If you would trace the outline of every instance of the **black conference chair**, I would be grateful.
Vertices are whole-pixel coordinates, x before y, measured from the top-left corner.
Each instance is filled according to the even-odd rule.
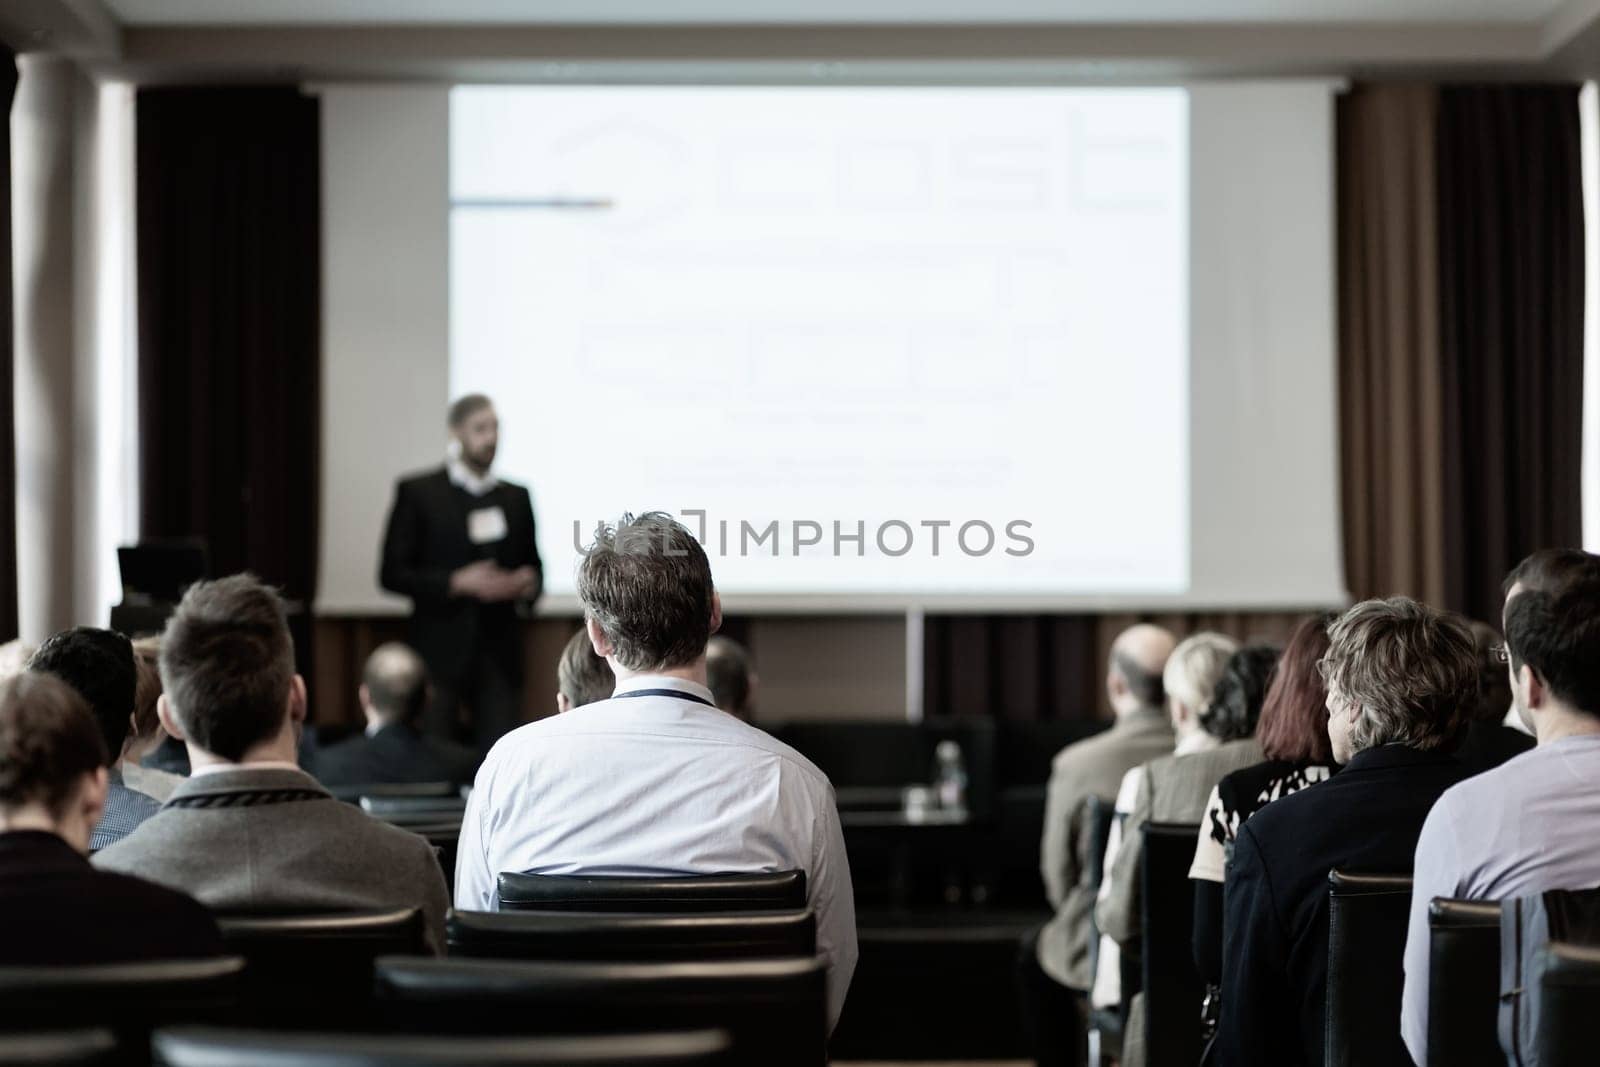
[[[558,961],[732,960],[814,956],[816,952],[816,921],[811,911],[711,913],[478,912],[457,910],[447,917],[447,937],[450,956]]]
[[[1330,871],[1329,942],[1325,1020],[1325,1067],[1412,1067],[1413,1062],[1400,1036],[1399,1025],[1403,986],[1403,954],[1407,937],[1412,886],[1411,876],[1354,873]]]
[[[429,1067],[688,1067],[729,1063],[730,1038],[719,1031],[552,1038],[506,1037],[446,1037],[333,1034],[286,1034],[281,1032],[193,1028],[177,1028],[158,1032],[152,1041],[154,1063],[162,1067]]]
[[[1537,1030],[1535,1040],[1540,1067],[1588,1067],[1595,1062],[1597,1044],[1600,1040],[1600,946],[1550,942],[1538,955],[1535,965],[1536,973],[1528,976],[1539,997]]]
[[[119,1057],[118,1044],[114,1033],[103,1029],[90,1029],[4,1035],[0,1037],[0,1063],[12,1067],[100,1067],[124,1062],[129,1057]]]
[[[1084,826],[1088,847],[1086,876],[1088,884],[1098,889],[1104,879],[1104,855],[1116,814],[1114,803],[1092,794],[1084,801]],[[1107,1051],[1121,1048],[1124,1017],[1119,1006],[1111,1009],[1090,1009],[1088,1029],[1088,1062],[1091,1067],[1099,1067]],[[1097,974],[1101,936],[1091,911],[1089,920],[1091,934],[1089,944],[1090,974]],[[1124,992],[1131,996],[1131,989]]]
[[[475,1034],[617,1034],[679,1029],[724,1029],[731,1035],[735,1062],[800,1067],[822,1067],[826,1062],[825,972],[819,959],[708,962],[564,963],[491,960],[388,958],[377,961],[375,982],[380,1021],[388,1030]]]
[[[301,1029],[338,1028],[361,1023],[370,1007],[374,960],[379,956],[423,952],[424,924],[419,909],[405,909],[274,915],[235,914],[219,916],[218,921],[227,948],[246,960],[243,1003],[248,1022]]]
[[[225,1023],[234,1020],[245,962],[237,957],[224,958],[77,966],[26,966],[0,967],[0,1032],[19,1038],[29,1032],[91,1028],[109,1030],[115,1043],[114,1062],[140,1064],[147,1059],[150,1032],[157,1026],[182,1023]],[[13,1062],[0,1053],[0,1062]]]
[[[1500,979],[1500,903],[1436,898],[1429,905],[1430,942],[1428,1024],[1428,1067],[1503,1067],[1505,1059],[1498,1045],[1497,1019]]]
[[[359,806],[369,814],[384,821],[400,825],[451,822],[459,823],[464,814],[467,801],[459,795],[377,795],[367,794],[360,797]]]
[[[1199,824],[1147,823],[1143,831],[1141,918],[1142,980],[1145,1007],[1144,1032],[1148,1063],[1186,1065],[1198,1063],[1203,1047],[1200,1019],[1205,986],[1194,965],[1192,948],[1194,919],[1193,889],[1188,874],[1193,860]]]
[[[733,911],[800,910],[806,908],[806,879],[803,871],[790,871],[659,877],[570,876],[500,873],[497,882],[500,911],[729,912]]]
[[[338,799],[357,805],[363,797],[383,798],[402,797],[431,798],[458,798],[460,794],[457,785],[446,781],[432,782],[404,783],[362,783],[347,785],[326,786],[329,792]]]

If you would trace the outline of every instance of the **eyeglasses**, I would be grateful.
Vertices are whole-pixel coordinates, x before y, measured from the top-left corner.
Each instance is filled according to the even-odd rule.
[[[1504,645],[1495,645],[1490,647],[1489,652],[1494,661],[1498,664],[1503,665],[1509,664],[1510,660],[1510,653],[1508,647]]]

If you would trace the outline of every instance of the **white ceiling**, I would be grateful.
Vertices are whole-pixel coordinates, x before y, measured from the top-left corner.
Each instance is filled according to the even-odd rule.
[[[118,20],[128,26],[339,24],[349,25],[482,24],[652,24],[675,23],[755,24],[904,23],[1223,23],[1228,22],[1332,24],[1358,22],[1458,23],[1467,22],[1534,23],[1552,15],[1563,0],[103,0]]]

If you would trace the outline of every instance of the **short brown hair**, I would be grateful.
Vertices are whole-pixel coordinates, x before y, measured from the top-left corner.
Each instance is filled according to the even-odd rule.
[[[152,643],[147,639],[136,639],[133,644],[137,681],[134,700],[132,734],[134,740],[144,740],[153,736],[160,728],[157,706],[162,689],[159,671],[159,642]]]
[[[61,814],[81,776],[108,765],[106,745],[86,701],[66,682],[42,672],[24,671],[0,683],[0,807],[13,808],[36,802],[43,803],[53,815]]]
[[[1327,693],[1318,665],[1329,646],[1328,627],[1336,617],[1331,613],[1304,618],[1294,627],[1282,654],[1262,708],[1256,736],[1267,759],[1300,764],[1328,764],[1332,758],[1328,728]]]
[[[717,707],[726,712],[743,717],[748,714],[751,694],[751,663],[749,654],[739,642],[720,634],[710,638],[707,647],[707,683]]]
[[[611,643],[616,660],[630,671],[669,669],[692,663],[704,653],[710,634],[714,590],[709,562],[700,544],[684,526],[661,512],[649,512],[636,517],[626,513],[615,525],[602,523],[578,567],[577,590],[587,612]]]
[[[448,426],[452,429],[457,428],[479,411],[492,406],[492,401],[487,395],[480,393],[471,393],[461,397],[451,404],[447,413]]]
[[[574,708],[608,699],[613,695],[616,680],[607,662],[596,654],[586,628],[580,628],[566,643],[558,663],[558,689],[566,698],[570,706]]]
[[[161,642],[160,675],[169,705],[193,744],[228,761],[237,761],[253,747],[273,737],[282,729],[294,673],[294,655],[283,602],[277,593],[252,575],[242,574],[190,586],[168,623]]]
[[[1357,752],[1392,742],[1423,750],[1453,747],[1459,738],[1478,695],[1478,658],[1472,634],[1462,620],[1404,596],[1360,602],[1333,623],[1329,631],[1329,648],[1321,665],[1325,683],[1346,701],[1361,709],[1351,731],[1352,749]]]

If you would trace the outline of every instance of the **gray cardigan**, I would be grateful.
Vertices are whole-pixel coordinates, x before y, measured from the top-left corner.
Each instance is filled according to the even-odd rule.
[[[93,864],[102,869],[138,876],[191,894],[216,912],[419,908],[424,912],[428,948],[437,955],[444,950],[444,915],[449,906],[448,889],[431,846],[423,838],[370,817],[356,807],[336,800],[307,773],[286,768],[253,768],[247,765],[186,780],[160,809],[129,836],[94,855]]]

